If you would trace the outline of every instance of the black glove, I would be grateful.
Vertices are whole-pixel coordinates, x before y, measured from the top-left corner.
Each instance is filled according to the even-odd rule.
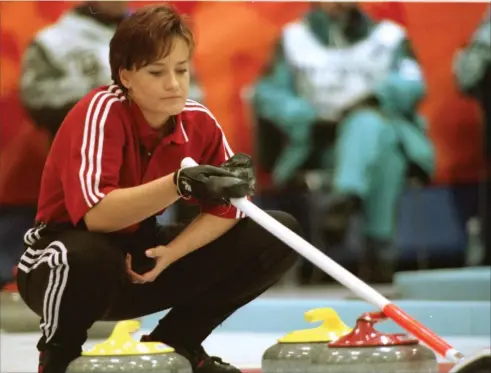
[[[251,157],[249,155],[242,153],[237,153],[224,163],[220,165],[220,167],[234,174],[234,176],[239,178],[247,182],[250,190],[248,195],[252,195],[255,190],[255,183],[256,181]]]
[[[195,198],[201,202],[207,203],[224,204],[228,204],[229,198],[240,198],[249,195],[250,191],[249,185],[247,181],[237,177],[232,173],[222,168],[208,165],[200,165],[187,168],[183,168],[174,173],[173,179],[179,194],[184,198]]]

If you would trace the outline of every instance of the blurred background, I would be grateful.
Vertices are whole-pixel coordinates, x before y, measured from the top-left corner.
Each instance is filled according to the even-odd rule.
[[[347,4],[328,2],[178,2],[170,2],[189,15],[198,42],[193,61],[193,98],[208,106],[221,124],[234,151],[252,154],[257,171],[258,187],[255,202],[263,208],[277,208],[288,211],[300,220],[308,241],[367,282],[390,284],[399,271],[489,266],[491,258],[490,234],[489,131],[491,124],[491,46],[488,3],[413,3],[395,2]],[[0,3],[0,118],[0,287],[13,280],[12,269],[21,255],[23,234],[33,223],[43,165],[52,139],[64,115],[76,101],[94,87],[109,83],[107,45],[117,22],[134,9],[153,2],[75,2],[26,1]],[[316,286],[334,281],[300,258],[297,267],[283,281],[291,286]],[[162,220],[188,219],[196,212],[178,205],[166,213]]]

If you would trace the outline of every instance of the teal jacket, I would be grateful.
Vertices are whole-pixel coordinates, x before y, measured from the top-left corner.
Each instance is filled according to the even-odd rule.
[[[269,66],[254,87],[253,108],[257,117],[269,120],[277,125],[289,138],[292,146],[303,144],[308,141],[312,126],[318,119],[316,111],[310,103],[296,92],[293,73],[284,56],[283,49],[280,41],[274,57]],[[422,121],[415,115],[417,106],[425,94],[425,84],[408,41],[404,40],[401,44],[394,58],[392,71],[386,79],[380,83],[376,90],[375,95],[379,102],[382,110],[388,114],[405,118],[417,125],[422,125]],[[305,20],[316,37],[329,47],[329,26],[331,21],[326,13],[313,7],[311,11],[305,16]],[[361,18],[356,27],[347,30],[345,34],[347,40],[355,42],[364,38],[370,33],[376,24],[368,17],[362,13]]]

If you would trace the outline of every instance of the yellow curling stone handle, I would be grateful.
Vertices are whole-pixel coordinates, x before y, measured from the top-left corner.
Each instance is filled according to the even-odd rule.
[[[278,340],[279,343],[308,343],[331,342],[351,332],[353,330],[345,325],[336,312],[331,308],[320,308],[316,309],[313,309],[305,313],[305,321],[312,323],[322,321],[322,324],[318,327],[304,330],[294,331],[286,335]]]
[[[105,342],[98,344],[88,351],[84,352],[82,356],[111,356],[160,354],[169,353],[174,351],[172,348],[162,343],[154,342],[137,342],[130,334],[136,332],[140,329],[140,322],[136,320],[129,320],[117,323],[110,337]]]

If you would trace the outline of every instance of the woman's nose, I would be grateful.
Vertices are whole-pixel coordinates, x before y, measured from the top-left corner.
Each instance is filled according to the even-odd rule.
[[[166,80],[165,81],[165,89],[170,90],[174,90],[178,88],[179,84],[177,78],[175,74],[172,73],[168,75]]]

